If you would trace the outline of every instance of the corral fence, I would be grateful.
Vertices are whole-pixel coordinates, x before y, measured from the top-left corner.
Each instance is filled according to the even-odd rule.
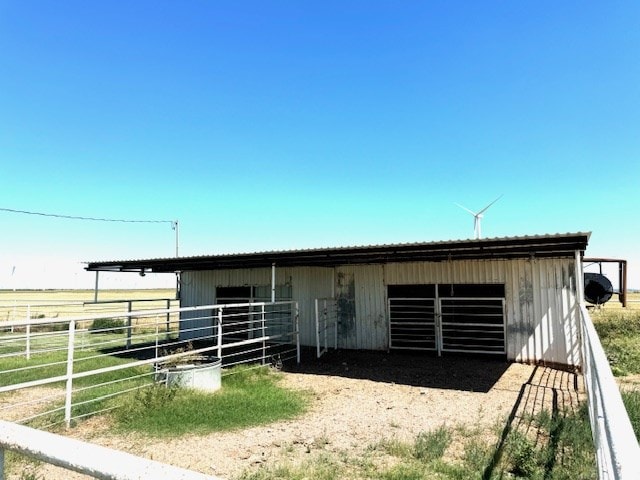
[[[223,480],[218,477],[204,474],[146,459],[124,452],[12,423],[0,420],[0,480],[7,478],[5,468],[5,450],[11,450],[41,461],[102,480],[156,480],[161,479],[184,480]]]
[[[583,358],[583,375],[588,398],[588,405],[591,428],[595,447],[599,479],[631,480],[640,478],[640,449],[620,393],[598,335],[586,308],[581,306],[581,343]]]
[[[274,302],[205,306],[119,312],[115,315],[102,314],[62,319],[42,319],[2,323],[0,333],[0,418],[45,429],[60,424],[69,425],[82,418],[109,411],[120,406],[115,398],[123,394],[150,387],[163,377],[168,365],[183,363],[202,356],[214,356],[222,360],[222,376],[234,371],[225,367],[241,364],[276,365],[291,359],[299,361],[298,308],[296,302]]]

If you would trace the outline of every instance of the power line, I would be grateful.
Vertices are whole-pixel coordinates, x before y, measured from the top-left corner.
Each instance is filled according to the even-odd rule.
[[[0,211],[46,217],[65,219],[91,221],[127,223],[163,224],[168,223],[176,233],[175,236],[175,256],[178,257],[178,245],[179,239],[178,220],[141,220],[119,219],[104,218],[98,217],[78,216],[58,214],[38,212],[14,209],[0,207]]]
[[[75,216],[49,213],[37,212],[22,210],[12,209],[0,207],[0,211],[40,216],[67,219],[82,220],[95,221],[129,223],[169,223],[173,225],[178,222],[174,220],[139,220],[119,219],[115,219],[95,217]]]

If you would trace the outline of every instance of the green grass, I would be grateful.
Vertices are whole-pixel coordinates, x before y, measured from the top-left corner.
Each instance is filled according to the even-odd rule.
[[[308,404],[308,396],[302,392],[288,390],[278,385],[280,376],[266,368],[235,367],[230,374],[223,377],[222,388],[215,393],[206,393],[188,389],[169,389],[160,385],[138,391],[129,395],[123,402],[125,406],[114,411],[113,416],[119,429],[125,431],[134,431],[153,436],[177,436],[189,433],[204,434],[219,431],[225,431],[270,423],[282,419],[292,418],[304,412]]]
[[[640,390],[635,390],[631,391],[627,391],[622,393],[622,397],[634,430],[636,438],[640,439]]]
[[[623,312],[603,310],[592,315],[593,322],[610,363],[614,375],[619,376],[634,374],[640,374],[640,312],[636,311]]]
[[[75,379],[74,385],[72,416],[82,416],[105,407],[110,400],[100,400],[83,403],[105,396],[110,396],[123,390],[152,382],[152,367],[149,365],[136,367]],[[22,356],[0,358],[0,386],[8,385],[65,375],[67,367],[66,362],[67,350],[54,351],[56,352],[37,353],[29,360]],[[130,363],[131,360],[108,355],[99,355],[99,351],[89,344],[85,350],[77,349],[74,353],[74,373]],[[29,424],[35,427],[63,422],[63,412],[59,411],[43,416]],[[63,397],[61,395],[42,409],[51,410],[63,406]],[[110,339],[113,335],[104,334],[91,336],[96,338],[95,343],[100,343]],[[62,393],[66,383],[63,381],[47,385],[47,388],[59,388]],[[132,380],[130,377],[148,374]],[[27,369],[15,371],[6,371],[25,368]],[[101,384],[118,381],[107,385]]]

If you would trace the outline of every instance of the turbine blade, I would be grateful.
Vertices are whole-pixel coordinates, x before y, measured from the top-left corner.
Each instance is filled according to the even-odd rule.
[[[505,194],[502,194],[489,204],[481,210],[478,213],[478,215],[483,213],[484,212],[491,206],[499,200]]]
[[[474,218],[477,214],[469,209],[459,204],[454,202],[455,205],[468,212],[474,216]]]

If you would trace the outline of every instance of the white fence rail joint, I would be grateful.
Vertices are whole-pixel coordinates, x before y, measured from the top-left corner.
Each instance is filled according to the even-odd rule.
[[[0,420],[0,480],[6,479],[4,450],[11,450],[35,459],[102,480],[156,480],[161,479],[184,480],[222,480],[221,478],[192,471],[135,456],[131,454],[46,432]]]
[[[599,479],[630,480],[640,479],[640,449],[620,393],[599,338],[586,308],[581,306],[582,345],[584,378],[588,399],[589,414],[596,455]]]

